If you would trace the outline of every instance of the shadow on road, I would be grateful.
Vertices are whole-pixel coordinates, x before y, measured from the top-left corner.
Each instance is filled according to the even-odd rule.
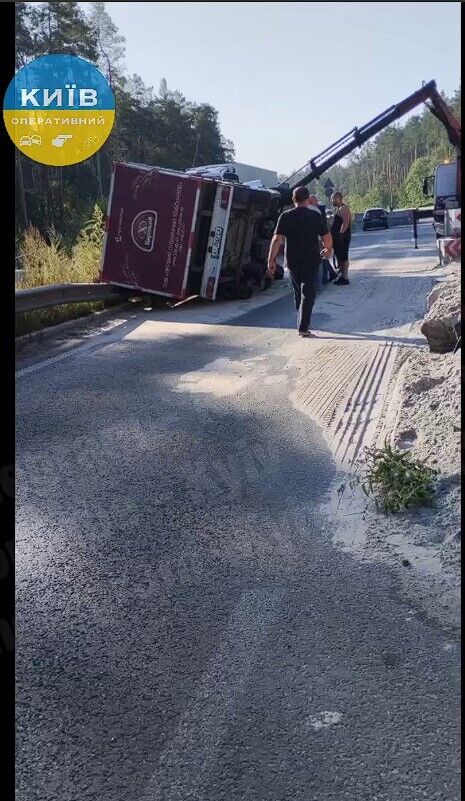
[[[175,335],[156,340],[139,338],[95,343],[47,373],[18,384],[17,651],[17,787],[21,799],[124,801],[197,798],[203,801],[262,799],[308,798],[308,787],[331,801],[341,798],[341,781],[350,796],[380,794],[386,783],[373,779],[373,764],[383,764],[388,752],[397,765],[399,744],[414,736],[418,748],[407,794],[402,790],[403,774],[391,780],[392,797],[403,799],[421,792],[430,760],[430,736],[434,731],[436,776],[454,776],[450,764],[457,718],[454,693],[444,676],[443,653],[427,626],[407,624],[384,567],[360,565],[331,549],[317,508],[336,471],[316,428],[289,407],[284,358],[273,356],[274,331],[241,333],[227,326],[214,334]],[[180,379],[214,361],[220,352],[222,359],[244,368],[253,363],[252,380],[224,396],[185,388]],[[343,723],[331,730],[331,742],[313,730],[321,710],[336,710]],[[394,721],[386,727],[386,708]],[[127,330],[137,334],[136,321]]]

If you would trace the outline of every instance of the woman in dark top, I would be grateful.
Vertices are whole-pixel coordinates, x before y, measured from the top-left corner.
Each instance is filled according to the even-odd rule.
[[[348,278],[349,260],[349,249],[351,238],[351,215],[349,207],[343,202],[343,198],[341,192],[336,192],[331,196],[331,201],[336,210],[334,216],[331,229],[331,233],[333,240],[333,247],[338,267],[341,273],[338,279],[334,283],[337,285],[346,285],[350,283]]]

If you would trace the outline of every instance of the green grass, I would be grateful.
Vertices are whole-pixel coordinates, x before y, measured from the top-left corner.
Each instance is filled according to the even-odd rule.
[[[435,488],[435,480],[439,472],[419,460],[415,460],[409,452],[396,450],[386,440],[383,448],[379,449],[373,448],[365,450],[366,458],[361,474],[354,479],[353,484],[359,484],[363,492],[369,497],[373,497],[378,510],[387,513],[394,513],[420,506],[430,505],[434,502]]]
[[[51,326],[67,321],[88,316],[94,312],[109,308],[122,302],[119,300],[104,302],[86,302],[78,304],[66,304],[35,311],[21,313],[16,315],[15,326],[15,336],[18,337]]]

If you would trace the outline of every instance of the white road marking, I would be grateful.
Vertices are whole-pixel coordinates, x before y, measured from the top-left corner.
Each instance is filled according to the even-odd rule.
[[[73,348],[63,353],[59,354],[55,357],[51,357],[43,361],[29,366],[16,371],[16,378],[19,378],[31,373],[33,373],[43,368],[59,362],[63,360],[71,357],[75,352],[78,348]],[[82,350],[82,347],[78,349]]]

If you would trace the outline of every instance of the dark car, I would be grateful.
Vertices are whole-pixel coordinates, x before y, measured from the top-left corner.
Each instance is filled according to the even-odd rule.
[[[362,217],[362,230],[365,231],[369,229],[383,228],[388,230],[389,226],[388,217],[386,210],[381,208],[367,209]]]

